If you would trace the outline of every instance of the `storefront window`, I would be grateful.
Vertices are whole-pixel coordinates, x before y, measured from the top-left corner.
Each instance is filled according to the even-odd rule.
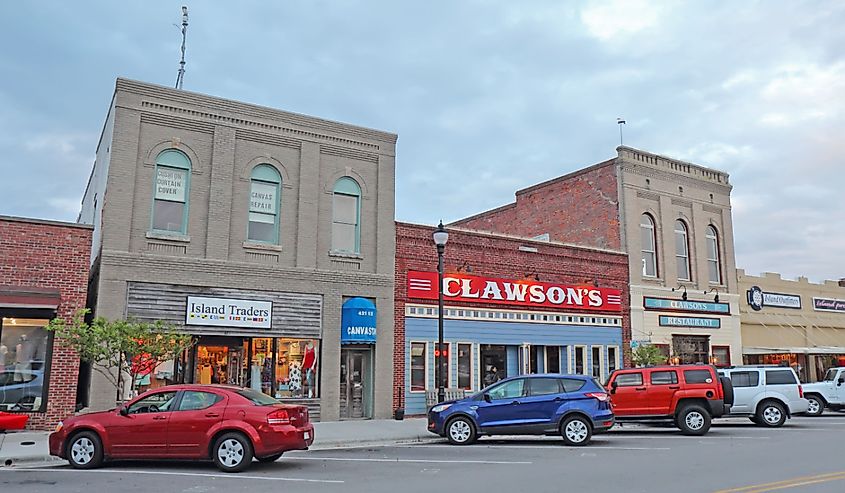
[[[277,398],[318,398],[318,370],[319,340],[310,339],[306,340],[297,339],[277,338],[276,342],[277,346],[276,352],[275,391],[272,395]]]
[[[469,344],[458,344],[458,388],[467,390],[471,390],[472,374],[472,346]]]
[[[272,389],[273,375],[273,363],[272,338],[254,338],[252,341],[252,356],[250,368],[250,384],[252,389],[268,395],[273,395]]]
[[[575,374],[585,374],[586,347],[582,346],[575,346]]]
[[[420,342],[412,342],[410,354],[411,360],[410,364],[411,368],[411,392],[421,392],[426,390],[426,343]]]
[[[41,409],[46,399],[45,372],[47,365],[48,332],[43,328],[49,321],[44,319],[25,319],[3,318],[0,328],[0,410],[11,411],[27,411]]]
[[[193,379],[195,383],[204,384],[220,384],[240,386],[246,385],[246,356],[248,348],[241,338],[201,338],[196,347],[196,353]],[[140,390],[145,390],[147,385],[154,388],[167,384],[173,377],[173,363],[159,365],[155,370],[154,375],[139,375]]]
[[[619,368],[618,357],[618,348],[615,346],[608,346],[608,374],[610,374],[614,371]]]
[[[602,376],[602,346],[592,346],[591,351],[591,365],[592,371],[591,375],[597,379],[601,380]]]
[[[712,365],[719,367],[731,366],[730,348],[729,346],[712,346]]]
[[[548,373],[558,373],[561,371],[560,364],[560,346],[546,346],[546,366],[545,371]]]

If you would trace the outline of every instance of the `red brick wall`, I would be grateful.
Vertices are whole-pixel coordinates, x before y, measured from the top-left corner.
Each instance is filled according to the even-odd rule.
[[[455,226],[482,231],[490,231],[527,237],[533,237],[548,233],[551,240],[594,247],[621,250],[621,244],[615,160],[610,160],[574,173],[539,184],[517,192],[515,203],[455,222]]]
[[[61,296],[58,317],[70,317],[77,309],[85,307],[87,291],[92,229],[8,218],[0,218],[0,285],[59,289]],[[59,421],[72,414],[75,408],[79,360],[75,352],[65,346],[56,338],[53,343],[46,413],[30,413],[28,427],[32,429],[51,429]]]
[[[472,269],[472,275],[509,279],[521,279],[525,274],[535,272],[539,275],[542,282],[569,284],[582,284],[587,280],[598,280],[600,286],[622,290],[624,359],[626,365],[630,365],[630,315],[628,281],[628,258],[626,254],[603,252],[582,248],[508,238],[487,234],[449,229],[449,239],[445,250],[444,265],[446,272],[454,272],[466,262]],[[405,307],[407,300],[407,274],[408,270],[437,271],[437,254],[432,239],[433,227],[396,222],[395,316],[394,331],[395,346],[394,355],[394,408],[404,408],[405,356]],[[519,251],[521,244],[537,248],[538,253]],[[618,311],[605,313],[619,316]],[[450,306],[462,305],[449,301]]]

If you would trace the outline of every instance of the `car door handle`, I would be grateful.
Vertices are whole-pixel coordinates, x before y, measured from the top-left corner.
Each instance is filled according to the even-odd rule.
[[[646,389],[646,387],[638,387],[634,390],[639,391],[645,391]]]
[[[520,402],[516,400],[511,403],[514,405],[519,405],[520,403]]]
[[[680,388],[680,386],[670,386],[667,388],[674,390],[676,390]]]
[[[560,402],[564,400],[564,399],[560,397],[557,397],[555,398],[554,399],[555,402]]]
[[[219,415],[218,413],[208,412],[210,413],[206,413],[205,416],[206,417],[214,418],[219,417]]]
[[[167,416],[155,416],[154,415],[153,420],[166,420],[167,418]]]

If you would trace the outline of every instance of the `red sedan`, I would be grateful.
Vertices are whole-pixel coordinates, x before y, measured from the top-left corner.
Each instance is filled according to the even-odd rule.
[[[287,450],[306,450],[314,441],[314,431],[305,406],[285,405],[266,395],[251,389],[218,385],[175,385],[148,391],[116,409],[76,416],[66,419],[49,438],[51,454],[68,460],[73,467],[83,469],[99,467],[105,460],[126,459],[185,459],[212,460],[223,472],[239,472],[245,470],[255,457],[261,462],[273,462]]]

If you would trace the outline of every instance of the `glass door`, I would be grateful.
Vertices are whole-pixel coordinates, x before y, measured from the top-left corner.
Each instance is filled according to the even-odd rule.
[[[372,351],[368,349],[341,349],[340,381],[340,401],[339,406],[341,419],[359,419],[372,417],[372,376],[371,359]]]

